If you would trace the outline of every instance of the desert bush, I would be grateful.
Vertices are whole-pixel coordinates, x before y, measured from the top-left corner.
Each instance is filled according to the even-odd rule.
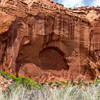
[[[40,84],[37,82],[35,82],[30,79],[25,77],[20,77],[19,75],[19,77],[11,75],[9,75],[5,72],[1,71],[3,72],[0,72],[2,76],[6,78],[11,79],[13,80],[13,84],[12,82],[11,86],[8,87],[10,90],[14,88],[16,88],[20,86],[21,85],[26,88],[29,89],[36,88],[40,88]]]
[[[63,89],[55,87],[53,88],[43,87],[39,89],[34,89],[28,90],[24,88],[18,88],[14,90],[9,92],[10,93],[3,93],[5,92],[0,93],[0,100],[100,100],[100,84],[96,85],[91,85],[86,88],[86,90],[82,90],[81,88],[72,87],[68,87]]]
[[[28,78],[12,76],[13,75],[8,75],[8,74],[4,72],[0,72],[2,73],[0,74],[6,78],[9,78],[13,80],[13,84],[12,85],[8,87],[8,91],[2,91],[0,94],[0,100],[100,100],[100,80],[96,80],[92,83],[94,84],[89,84],[88,82],[88,84],[83,81],[75,82],[74,81],[68,82],[61,81],[59,82],[48,82],[48,84],[46,83],[38,83],[33,81]],[[64,88],[59,87],[62,85],[66,85],[65,86]]]

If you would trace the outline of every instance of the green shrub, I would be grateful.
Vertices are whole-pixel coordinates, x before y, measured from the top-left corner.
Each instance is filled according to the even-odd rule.
[[[63,85],[68,86],[69,83],[64,81],[60,81],[61,84]]]
[[[11,79],[13,80],[13,84],[10,84],[12,85],[8,88],[14,88],[12,87],[16,88],[21,85],[24,87],[29,88],[27,89],[36,88],[41,88],[39,83],[33,81],[28,78],[22,77],[19,76],[19,77],[11,75],[9,75],[5,72],[1,71],[3,72],[0,72],[2,76],[6,78]]]
[[[50,86],[54,84],[54,82],[50,81],[52,82],[48,82],[49,87]]]

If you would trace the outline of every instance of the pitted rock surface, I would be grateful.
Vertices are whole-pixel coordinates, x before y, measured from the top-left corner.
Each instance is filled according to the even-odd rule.
[[[95,79],[95,78],[100,76],[100,21],[100,17],[99,11],[100,13],[100,8],[92,8],[94,7],[86,8],[86,7],[69,10],[61,5],[56,3],[51,0],[1,0],[0,5],[0,60],[0,69],[5,71],[9,74],[23,76],[31,78],[33,80],[41,82],[46,81],[59,81],[76,80],[81,79],[86,81],[90,81]],[[90,16],[94,16],[93,18]]]

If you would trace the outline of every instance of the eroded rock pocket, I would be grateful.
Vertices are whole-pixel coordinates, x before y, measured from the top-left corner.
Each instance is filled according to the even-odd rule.
[[[42,68],[46,70],[48,69],[55,70],[59,70],[63,69],[68,70],[69,68],[67,64],[67,62],[64,58],[64,56],[63,52],[61,52],[58,48],[52,47],[47,48],[43,49],[40,53],[40,57],[41,67]]]

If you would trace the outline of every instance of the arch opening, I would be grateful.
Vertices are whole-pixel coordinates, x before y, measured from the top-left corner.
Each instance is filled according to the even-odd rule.
[[[41,51],[39,57],[40,55],[40,58],[41,68],[47,70],[62,70],[60,69],[68,70],[69,68],[69,67],[65,58],[64,59],[64,54],[59,48],[55,47],[48,47],[46,48]]]

